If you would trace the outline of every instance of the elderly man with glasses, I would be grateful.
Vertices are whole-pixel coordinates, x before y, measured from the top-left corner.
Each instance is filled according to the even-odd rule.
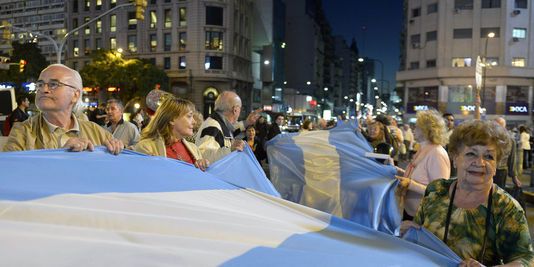
[[[93,150],[95,145],[105,145],[111,154],[119,154],[124,146],[121,141],[113,138],[111,134],[93,122],[78,120],[73,111],[81,104],[82,90],[83,86],[81,77],[78,72],[62,64],[53,64],[44,69],[39,76],[39,80],[35,84],[36,92],[35,103],[41,113],[25,121],[14,126],[11,131],[8,140],[3,149],[5,151],[15,151],[41,149],[65,148],[71,151]]]

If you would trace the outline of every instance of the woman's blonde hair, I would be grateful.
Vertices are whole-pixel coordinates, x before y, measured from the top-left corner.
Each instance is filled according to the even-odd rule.
[[[457,156],[464,146],[471,146],[480,145],[484,146],[491,145],[495,146],[497,157],[497,161],[499,161],[503,155],[504,151],[509,147],[511,140],[505,128],[499,125],[494,121],[470,120],[462,123],[456,127],[450,137],[448,146],[449,152],[452,156]]]
[[[421,132],[428,141],[433,144],[445,145],[447,143],[445,123],[441,115],[438,111],[434,110],[425,110],[423,111],[418,111],[416,116],[417,118],[416,122],[416,126]]]
[[[160,137],[164,139],[166,146],[171,144],[173,135],[172,131],[172,127],[170,124],[171,121],[188,113],[195,110],[195,105],[191,101],[184,99],[172,97],[168,97],[163,100],[162,104],[158,107],[156,112],[154,116],[150,121],[148,125],[142,132],[141,139],[147,139],[152,138],[154,139]]]

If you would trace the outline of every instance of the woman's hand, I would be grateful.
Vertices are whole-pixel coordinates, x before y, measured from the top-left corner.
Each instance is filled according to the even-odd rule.
[[[396,174],[395,178],[399,180],[398,191],[401,195],[404,195],[406,192],[408,190],[411,179],[406,177],[398,176]]]
[[[486,266],[473,259],[468,259],[463,261],[462,261],[459,266],[462,267],[473,267]]]
[[[209,165],[209,161],[206,159],[200,159],[198,160],[194,163],[195,167],[201,170],[201,171],[205,171],[207,169]]]
[[[416,229],[420,229],[421,227],[421,226],[413,222],[414,221],[404,220],[406,221],[402,221],[400,227],[400,235],[403,236],[406,232],[408,229],[412,227]]]

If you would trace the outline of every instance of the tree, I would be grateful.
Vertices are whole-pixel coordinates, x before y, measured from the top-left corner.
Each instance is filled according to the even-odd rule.
[[[80,73],[86,86],[103,88],[103,90],[109,87],[119,87],[120,91],[117,96],[125,103],[130,99],[137,96],[141,97],[145,97],[149,91],[153,89],[155,84],[160,84],[164,90],[168,88],[168,77],[164,71],[159,69],[147,61],[136,58],[130,59],[123,58],[121,54],[113,51],[98,51],[93,53],[92,58],[92,62],[84,66]]]
[[[17,93],[23,93],[22,83],[37,80],[41,71],[48,65],[48,62],[41,52],[37,43],[20,43],[15,41],[11,43],[13,49],[11,55],[6,54],[2,55],[10,58],[10,63],[14,63],[18,64],[21,60],[25,60],[27,62],[23,72],[20,72],[18,65],[12,64],[8,70],[0,70],[0,82],[10,82],[15,84]]]

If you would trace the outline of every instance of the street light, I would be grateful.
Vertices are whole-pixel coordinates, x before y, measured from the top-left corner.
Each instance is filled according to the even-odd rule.
[[[480,113],[481,99],[480,92],[482,89],[485,93],[485,89],[486,71],[488,66],[487,57],[487,51],[488,43],[489,39],[496,37],[494,32],[490,32],[485,39],[485,43],[482,58],[482,62],[477,61],[477,68],[479,69],[481,68],[480,74],[482,77],[480,86],[478,85],[476,86],[475,95],[475,107],[474,118],[476,119],[480,119]]]

